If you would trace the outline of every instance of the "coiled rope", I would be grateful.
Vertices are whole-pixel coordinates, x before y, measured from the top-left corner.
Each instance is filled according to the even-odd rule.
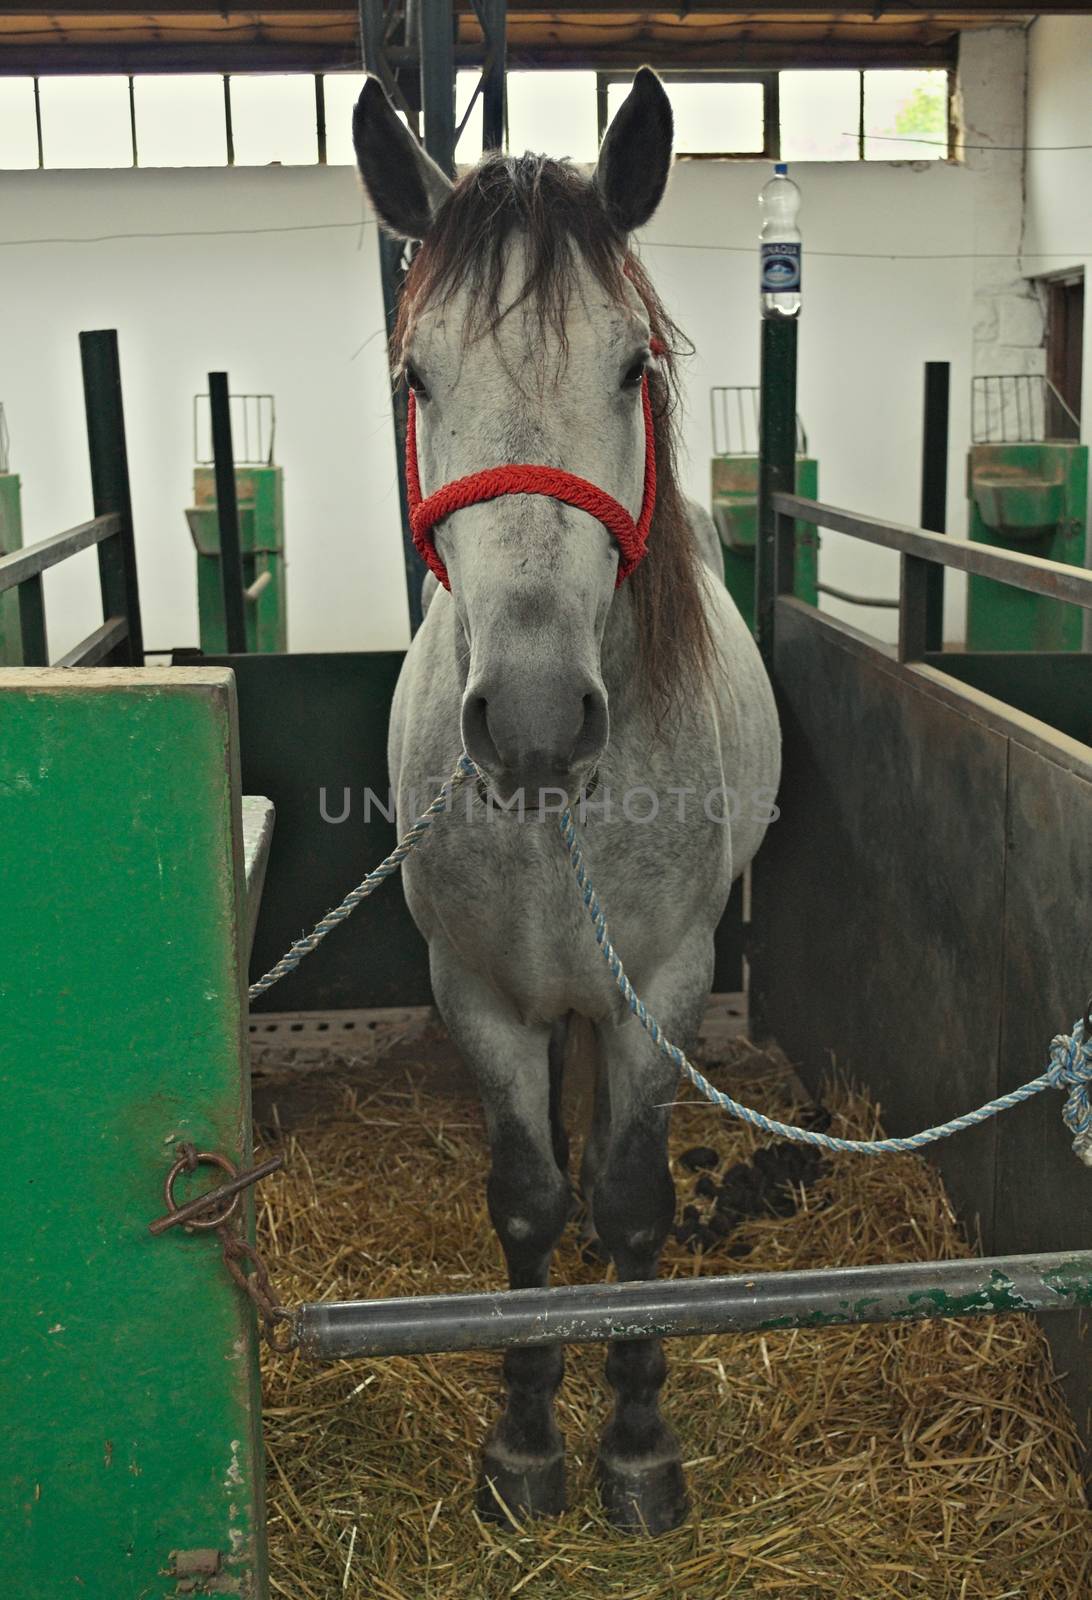
[[[713,1086],[666,1035],[633,988],[609,936],[605,910],[588,873],[568,807],[558,817],[560,833],[593,927],[596,943],[629,1010],[665,1057],[689,1078],[700,1094],[720,1109],[770,1135],[831,1150],[865,1155],[914,1154],[928,1145],[978,1125],[1050,1088],[1067,1092],[1062,1116],[1073,1137],[1073,1150],[1086,1165],[1092,1166],[1092,1018],[1077,1019],[1070,1034],[1058,1034],[1051,1042],[1048,1068],[1040,1076],[968,1113],[909,1136],[869,1140],[848,1139],[783,1123],[739,1102]],[[412,824],[390,855],[304,936],[261,978],[249,987],[252,1002],[290,972],[391,875],[397,872],[442,812],[449,809],[454,793],[464,782],[481,777],[473,761],[464,753],[432,803]]]

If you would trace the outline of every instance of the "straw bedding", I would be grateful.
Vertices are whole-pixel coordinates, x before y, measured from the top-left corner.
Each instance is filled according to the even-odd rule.
[[[569,1513],[528,1527],[483,1525],[472,1511],[478,1447],[499,1405],[499,1357],[493,1354],[376,1360],[311,1369],[294,1356],[264,1358],[272,1593],[296,1600],[604,1600],[726,1600],[730,1596],[1075,1600],[1092,1592],[1092,1523],[1076,1464],[1076,1444],[1041,1334],[1029,1319],[1005,1318],[670,1341],[664,1412],[681,1437],[694,1509],[684,1527],[657,1541],[622,1537],[600,1519],[593,1485],[594,1444],[610,1410],[601,1347],[572,1347],[557,1412],[569,1448]],[[465,1291],[504,1284],[502,1261],[484,1206],[485,1147],[478,1105],[438,1030],[382,1059],[268,1050],[256,1057],[256,1114],[265,1148],[284,1150],[288,1170],[263,1186],[259,1230],[284,1300]],[[723,1178],[746,1191],[753,1153],[769,1143],[688,1096],[676,1111],[672,1142],[681,1226],[664,1253],[664,1274],[755,1271],[969,1255],[936,1173],[921,1159],[841,1157],[784,1177],[779,1203],[716,1234],[708,1227]],[[810,1112],[785,1060],[738,1041],[711,1070],[715,1083],[792,1121]],[[826,1098],[836,1132],[863,1138],[881,1131],[877,1108],[852,1087],[835,1083]],[[574,1225],[559,1247],[554,1281],[592,1282],[603,1269],[584,1260]],[[711,1147],[720,1165],[691,1171],[678,1158],[695,1145]]]

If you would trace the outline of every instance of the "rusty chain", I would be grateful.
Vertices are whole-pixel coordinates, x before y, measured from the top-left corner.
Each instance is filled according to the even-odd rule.
[[[253,1303],[261,1319],[263,1336],[269,1348],[281,1354],[290,1351],[296,1344],[292,1313],[278,1301],[267,1267],[256,1249],[233,1227],[244,1190],[283,1166],[283,1156],[274,1157],[251,1170],[240,1172],[228,1158],[213,1152],[200,1151],[189,1142],[179,1145],[179,1155],[166,1176],[164,1184],[165,1214],[149,1224],[149,1232],[158,1236],[174,1226],[181,1226],[188,1232],[214,1232],[220,1241],[223,1263],[232,1279]],[[175,1200],[173,1186],[182,1172],[193,1173],[202,1165],[215,1166],[227,1175],[227,1181],[180,1206]]]

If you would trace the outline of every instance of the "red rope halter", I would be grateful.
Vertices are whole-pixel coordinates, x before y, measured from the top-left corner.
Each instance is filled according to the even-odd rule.
[[[587,480],[561,469],[531,464],[513,464],[482,470],[452,481],[422,499],[416,443],[416,399],[413,390],[409,392],[406,443],[406,484],[412,534],[416,549],[444,587],[451,589],[447,571],[436,549],[432,531],[436,523],[459,510],[511,494],[537,494],[567,503],[596,517],[614,538],[621,550],[616,585],[620,585],[644,557],[656,499],[656,468],[654,427],[647,371],[642,380],[642,399],[645,433],[645,462],[642,507],[636,521],[619,501]],[[661,354],[665,348],[658,338],[649,342],[653,354]]]

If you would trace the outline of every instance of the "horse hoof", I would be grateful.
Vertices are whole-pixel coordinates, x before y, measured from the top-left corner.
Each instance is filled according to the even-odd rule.
[[[600,1455],[598,1462],[598,1477],[600,1494],[606,1516],[613,1525],[623,1531],[657,1536],[677,1528],[687,1516],[689,1503],[682,1466],[678,1458],[661,1459],[645,1466],[613,1460]]]
[[[477,1496],[478,1514],[485,1519],[501,1522],[528,1517],[558,1516],[566,1509],[565,1457],[562,1452],[545,1459],[510,1454],[495,1447],[487,1447],[483,1454]]]

